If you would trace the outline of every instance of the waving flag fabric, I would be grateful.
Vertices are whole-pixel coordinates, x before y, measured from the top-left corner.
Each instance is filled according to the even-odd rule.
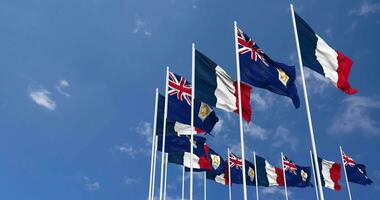
[[[189,152],[181,152],[169,153],[168,156],[168,162],[171,163],[177,164],[190,168],[192,162],[192,165],[193,169],[201,171],[210,170],[211,170],[211,163],[209,157],[209,148],[207,144],[206,143],[203,147],[203,151],[194,151],[194,153],[192,159],[191,158],[191,153]]]
[[[336,162],[326,160],[318,157],[318,160],[319,164],[318,164],[321,176],[322,185],[327,188],[338,191],[339,189],[340,191],[341,187],[339,183],[339,180],[341,176],[341,167],[340,163],[334,163]]]
[[[300,17],[295,13],[297,30],[301,52],[302,59],[303,65],[311,69],[320,74],[328,79],[338,88],[344,92],[348,94],[353,94],[357,93],[357,90],[351,87],[348,81],[349,75],[351,70],[352,62],[349,58],[340,52],[330,47],[320,36],[316,34],[310,26]]]
[[[191,140],[189,136],[185,136],[167,135],[165,141],[165,152],[169,153],[182,152],[191,152],[190,148]],[[194,144],[193,142],[194,153],[195,153],[203,155],[204,153],[204,144],[206,140],[205,138],[198,136],[194,136]],[[162,136],[158,136],[158,151],[162,151],[162,146],[163,138]]]
[[[284,64],[274,61],[268,56],[259,47],[255,42],[244,33],[241,29],[237,28],[238,51],[239,55],[241,80],[253,86],[263,88],[277,94],[287,96],[291,98],[294,105],[297,109],[300,105],[300,101],[297,93],[297,89],[295,83],[296,75],[295,66],[288,66]]]
[[[287,186],[292,187],[303,187],[312,186],[311,181],[310,183],[311,173],[311,167],[302,167],[297,165],[292,161],[285,156],[284,155],[283,162],[284,168]]]
[[[242,159],[238,157],[232,153],[230,153],[229,158],[229,162],[230,172],[231,182],[237,184],[243,184],[242,167]],[[254,170],[254,165],[250,162],[246,160],[245,161],[245,166],[246,172],[244,173],[246,177],[246,184],[249,185],[255,185],[255,176],[256,174]]]
[[[168,118],[179,122],[185,124],[191,124],[191,85],[185,78],[175,74],[169,71],[168,96]],[[203,102],[197,101],[195,98],[194,103],[194,126],[208,133],[210,133],[218,121],[219,120],[214,111],[210,106]]]
[[[258,185],[266,187],[275,186],[284,186],[283,171],[282,169],[277,167],[273,167],[267,160],[262,157],[256,155],[257,174],[258,184]]]
[[[367,176],[366,167],[366,166],[361,164],[357,164],[353,159],[343,152],[342,158],[343,156],[344,165],[346,169],[347,177],[349,182],[351,182],[363,185],[368,185],[372,183],[372,180]]]
[[[212,180],[223,185],[228,185],[229,183],[228,165],[227,161],[223,161],[221,164],[225,166],[223,172],[219,172],[212,170],[208,170],[206,173],[206,178],[210,180]]]
[[[200,129],[198,128],[194,128],[196,129],[195,133],[194,130],[193,132],[190,125],[184,124],[170,118],[173,116],[168,116],[167,120],[166,121],[166,135],[187,135],[200,133],[204,132]],[[165,97],[164,96],[160,94],[159,96],[158,103],[157,114],[156,131],[156,135],[162,135],[163,133],[164,112]]]
[[[239,107],[237,82],[233,80],[227,72],[209,58],[200,52],[196,50],[195,53],[195,88],[195,96],[197,100],[202,101],[210,105],[210,106],[219,108],[224,110],[228,112],[234,112],[239,113],[238,109]],[[251,87],[242,83],[241,88],[243,118],[249,123],[251,119],[251,108],[250,101]]]

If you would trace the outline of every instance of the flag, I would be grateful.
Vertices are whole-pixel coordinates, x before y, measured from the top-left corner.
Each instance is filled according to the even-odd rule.
[[[191,151],[190,146],[191,142],[191,138],[189,136],[185,136],[167,135],[165,138],[165,151],[166,153],[185,152],[189,152]],[[205,138],[198,136],[194,136],[194,144],[193,142],[194,153],[203,155],[204,153],[204,149],[203,147],[206,140]],[[158,151],[162,151],[162,148],[163,136],[158,136],[158,142],[157,140],[158,147]]]
[[[339,183],[339,180],[341,176],[341,167],[340,163],[334,163],[336,162],[326,160],[318,157],[318,164],[320,172],[321,177],[322,185],[323,186],[330,189],[337,191],[341,189],[341,187]]]
[[[182,152],[178,152],[170,153],[168,155],[168,162],[171,163],[178,164],[186,167],[189,168],[191,167],[191,163],[194,170],[204,171],[207,170],[211,170],[211,163],[209,157],[209,148],[207,144],[204,144],[203,149],[203,151],[193,151],[195,152],[191,160],[191,153],[186,151]]]
[[[210,170],[206,171],[206,178],[210,180],[212,180],[223,185],[229,185],[229,178],[228,169],[228,165],[227,161],[224,161],[220,164],[223,165],[224,165],[224,171],[218,173],[218,172],[214,170]]]
[[[294,105],[297,109],[300,105],[300,101],[297,93],[297,89],[295,83],[296,75],[295,66],[288,66],[282,63],[274,61],[266,55],[262,49],[260,49],[258,45],[241,30],[242,29],[237,28],[238,51],[239,55],[241,80],[253,86],[263,88],[277,94],[287,96],[291,98]]]
[[[344,165],[346,170],[348,181],[351,182],[363,185],[368,185],[372,183],[372,180],[367,176],[366,167],[366,166],[361,164],[357,164],[353,159],[343,152],[341,153],[343,153],[342,158],[343,156]]]
[[[284,186],[283,172],[282,168],[274,167],[264,158],[256,155],[256,163],[257,173],[258,185],[261,186],[267,187],[274,186]]]
[[[357,93],[357,90],[351,87],[348,81],[349,75],[351,70],[352,62],[349,57],[346,56],[340,52],[332,48],[318,35],[312,29],[301,17],[294,13],[296,22],[297,30],[303,65],[309,68],[325,77],[330,81],[338,88],[344,92],[348,94],[353,94]]]
[[[192,131],[191,126],[186,124],[181,123],[175,120],[170,118],[170,116],[168,116],[166,120],[166,135],[189,135],[193,133],[195,134],[197,133],[201,133],[203,132],[200,128],[195,128],[196,132]],[[156,123],[156,135],[162,135],[163,133],[164,112],[165,97],[164,96],[160,94],[158,100],[157,116]]]
[[[234,112],[239,113],[239,106],[237,82],[233,80],[227,72],[217,64],[209,58],[200,52],[195,50],[195,95],[196,99],[204,102],[210,105],[210,106],[222,109],[228,112]],[[243,118],[249,123],[251,119],[251,108],[250,101],[251,87],[245,84],[241,83],[242,111]]]
[[[168,118],[179,122],[185,124],[191,124],[191,85],[185,78],[175,74],[169,71],[168,94]],[[194,99],[194,126],[208,133],[210,133],[215,125],[219,120],[214,111],[209,105],[203,102]]]
[[[310,183],[311,173],[311,167],[302,167],[297,165],[291,160],[284,156],[283,158],[283,162],[286,180],[287,186],[294,187],[303,187],[312,186],[311,181]]]
[[[242,167],[242,159],[238,157],[232,153],[230,153],[229,158],[229,162],[230,172],[231,182],[237,184],[243,184]],[[250,162],[246,160],[245,161],[245,168],[246,172],[244,173],[246,177],[246,184],[249,185],[255,185],[255,170],[254,165]]]

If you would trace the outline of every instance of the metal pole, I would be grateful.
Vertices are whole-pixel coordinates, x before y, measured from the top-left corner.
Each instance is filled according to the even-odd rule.
[[[184,190],[185,186],[184,187],[185,183],[185,167],[183,164],[182,169],[182,200],[184,200],[184,196],[185,188]]]
[[[207,186],[206,183],[207,185],[206,176],[206,170],[204,173],[204,200],[207,200]]]
[[[305,80],[303,68],[303,66],[301,54],[297,30],[295,18],[294,9],[292,4],[290,4],[292,19],[295,38],[297,50],[299,64],[301,75],[303,89],[304,93],[304,97],[307,115],[309,129],[312,147],[313,157],[314,161],[317,166],[319,165],[318,162],[317,151],[314,136],[313,128],[310,110],[309,105],[308,97]],[[318,187],[321,200],[324,200],[324,196],[320,176],[320,171],[316,170],[317,179],[318,183]]]
[[[253,152],[254,156],[254,162],[255,174],[255,178],[256,194],[256,200],[259,200],[259,193],[258,182],[258,178],[257,174],[258,176],[257,168],[256,157],[256,153],[255,151]]]
[[[148,199],[151,199],[152,195],[152,188],[153,170],[153,166],[155,149],[154,148],[155,144],[156,126],[157,115],[158,99],[158,88],[156,88],[155,101],[154,118],[153,127],[152,138],[152,142],[151,159],[150,173],[149,188],[149,195]]]
[[[228,147],[228,156],[227,154],[228,158],[227,157],[228,161],[228,165],[227,163],[228,170],[228,174],[229,180],[228,180],[229,196],[229,200],[232,200],[232,192],[231,188],[232,190],[231,184],[232,186],[231,180],[230,165],[230,150]]]
[[[246,174],[245,165],[245,159],[244,140],[243,128],[242,109],[241,93],[240,78],[240,63],[238,50],[237,31],[237,22],[235,21],[234,20],[235,44],[236,61],[237,75],[238,92],[239,110],[239,116],[240,136],[241,149],[242,161],[242,167],[243,187],[243,194],[244,200],[247,200],[247,194],[246,179],[245,172]]]
[[[155,184],[156,168],[157,152],[157,147],[158,137],[156,134],[154,142],[155,143],[154,146],[155,151],[154,152],[154,157],[153,172],[152,185],[152,189],[151,200],[155,199],[154,198],[155,188]]]
[[[345,165],[344,162],[343,155],[343,151],[341,146],[339,147],[340,149],[341,157],[343,169],[344,169],[346,184],[347,184],[347,188],[349,197],[350,200],[352,200],[352,198],[349,184],[348,179],[348,178]]]
[[[168,101],[168,85],[169,71],[169,67],[167,67],[166,70],[166,74],[165,93],[165,102],[164,113],[163,128],[162,143],[161,162],[161,168],[160,187],[160,191],[159,200],[162,200],[163,191],[164,167],[165,157],[164,159],[165,152],[166,134],[166,121],[167,117]]]
[[[192,88],[191,107],[191,128],[193,132],[194,130],[194,107],[195,89],[195,45],[196,44],[192,43]],[[190,148],[191,152],[190,157],[190,200],[193,200],[193,162],[192,164],[193,157],[193,153],[194,135],[192,131],[191,136],[191,141]]]
[[[165,153],[165,172],[164,187],[164,200],[166,200],[167,194],[166,196],[167,182],[167,178],[168,162],[168,153]]]
[[[284,184],[285,194],[286,200],[288,200],[288,195],[287,188],[286,177],[285,170],[284,161],[283,163],[284,157],[282,151],[281,153],[281,158],[282,166],[283,174]]]
[[[315,170],[319,170],[320,169],[315,169],[313,158],[311,149],[309,152],[310,152],[310,157],[312,165],[313,173],[314,182],[315,186],[315,189],[317,200],[319,200],[318,188],[317,183],[315,172]]]

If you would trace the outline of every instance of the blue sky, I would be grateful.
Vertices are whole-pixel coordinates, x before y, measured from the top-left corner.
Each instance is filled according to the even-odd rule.
[[[233,30],[233,20],[237,20],[240,27],[257,42],[269,56],[276,60],[291,64],[298,64],[289,11],[289,1],[239,1],[164,0],[160,1],[148,0],[133,1],[123,0],[68,0],[64,1],[30,0],[0,0],[0,9],[0,198],[24,200],[63,199],[145,199],[148,193],[150,158],[150,139],[153,117],[155,87],[164,90],[165,66],[170,65],[172,71],[190,78],[191,54],[191,43],[195,42],[198,49],[210,57],[236,78]],[[354,62],[350,79],[351,85],[360,91],[357,95],[347,96],[313,73],[306,71],[309,95],[318,151],[320,156],[329,160],[339,161],[339,145],[356,160],[367,165],[369,175],[375,183],[370,186],[351,185],[353,197],[363,199],[376,199],[380,193],[380,160],[377,154],[380,136],[380,110],[378,54],[380,28],[380,2],[371,0],[345,1],[325,1],[308,0],[294,2],[296,10],[328,44],[352,58]],[[254,88],[252,104],[253,110],[253,123],[245,126],[246,151],[251,160],[254,149],[273,164],[280,165],[280,151],[301,165],[310,165],[308,152],[310,145],[304,102],[296,111],[288,98],[275,95],[261,89]],[[214,132],[215,137],[208,137],[208,143],[221,155],[226,156],[228,146],[238,153],[239,136],[237,115],[216,110],[221,120]],[[177,199],[180,195],[180,166],[170,165],[168,180],[168,199]],[[208,197],[214,199],[228,199],[227,187],[208,181]],[[290,187],[291,199],[314,199],[314,188],[299,189]],[[327,199],[347,199],[346,183],[341,179],[342,191],[336,192],[324,189]],[[282,190],[276,188],[260,189],[260,195],[269,199],[283,199]],[[196,200],[202,197],[202,182],[196,174],[195,189]],[[242,187],[234,184],[233,191],[234,199],[241,199]],[[254,187],[249,187],[249,197],[254,198]],[[298,81],[299,95],[303,101],[303,94]]]

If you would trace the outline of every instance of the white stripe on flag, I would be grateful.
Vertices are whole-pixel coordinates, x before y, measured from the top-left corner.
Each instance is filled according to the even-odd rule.
[[[317,46],[315,52],[316,57],[318,61],[321,65],[325,74],[326,79],[327,77],[337,88],[338,76],[337,70],[338,68],[338,62],[337,58],[338,56],[337,52],[328,45],[322,38],[317,35],[315,36],[319,39],[317,39]]]
[[[335,162],[325,160],[323,159],[321,164],[322,166],[322,175],[325,183],[325,187],[329,188],[333,190],[335,190],[335,184],[331,178],[330,171],[334,163]]]
[[[274,167],[268,162],[265,159],[265,167],[266,171],[269,184],[269,186],[275,186],[280,185],[277,182],[277,174]]]
[[[233,79],[219,66],[216,66],[215,71],[216,69],[216,73],[217,87],[214,94],[215,94],[216,98],[217,98],[216,107],[224,110],[228,112],[232,112],[236,110],[237,110],[236,104],[237,100],[234,94],[235,92],[235,88],[233,83]]]
[[[189,152],[184,152],[184,166],[188,168],[190,168],[190,157],[191,153]],[[192,167],[196,169],[200,169],[199,161],[199,157],[197,155],[193,154],[192,161],[193,159]]]
[[[186,135],[197,134],[197,132],[196,131],[192,131],[191,126],[186,124],[183,124],[179,122],[175,122],[174,129],[177,133],[179,135]]]

